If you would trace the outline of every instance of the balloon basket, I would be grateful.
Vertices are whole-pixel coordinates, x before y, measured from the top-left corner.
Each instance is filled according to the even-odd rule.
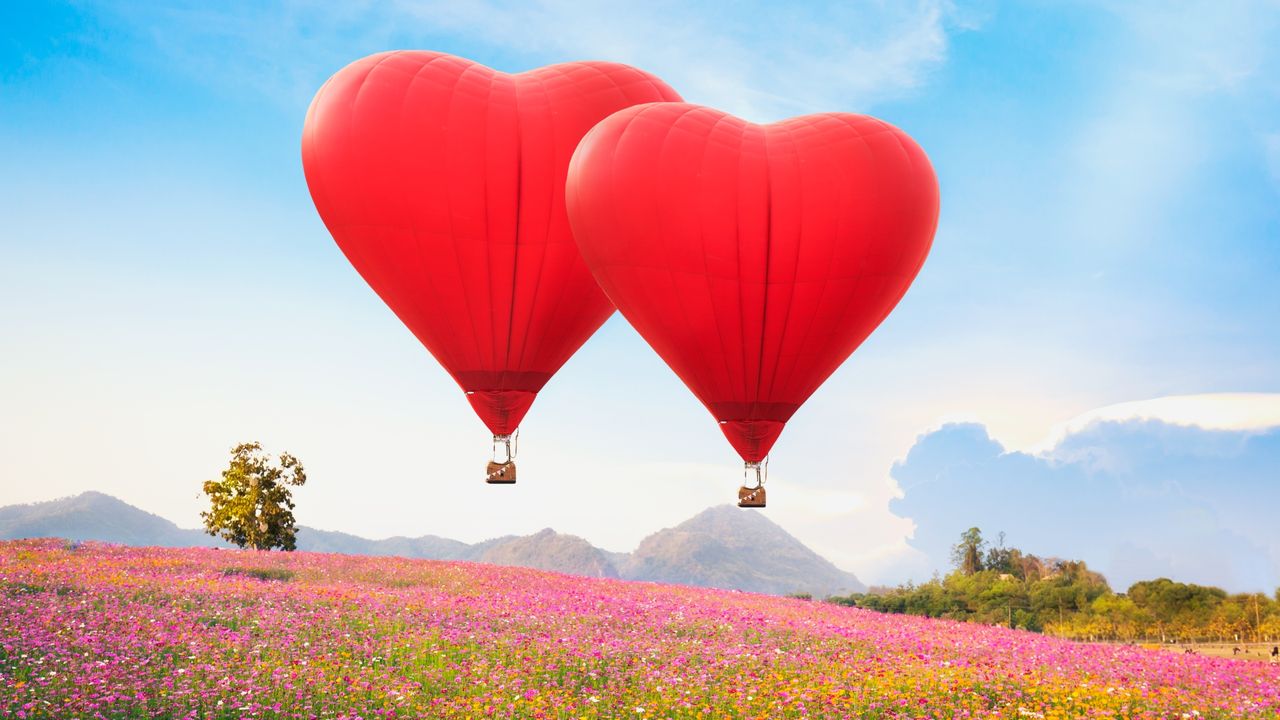
[[[491,461],[487,464],[486,479],[486,483],[491,484],[514,484],[516,481],[516,467],[514,462],[510,461],[502,463]]]
[[[738,496],[738,507],[743,508],[762,508],[766,507],[766,490],[762,487],[749,488],[744,486],[739,489]]]
[[[744,482],[738,493],[738,508],[766,508],[766,492],[763,486],[767,473],[767,460],[763,468],[760,462],[746,462],[744,470]]]
[[[501,435],[493,434],[493,458],[488,462],[486,472],[486,484],[514,484],[517,478],[516,467],[514,461],[518,439],[518,430],[516,434]]]

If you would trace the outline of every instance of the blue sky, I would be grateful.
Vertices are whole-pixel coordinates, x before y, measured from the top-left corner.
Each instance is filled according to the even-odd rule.
[[[605,11],[559,2],[403,2],[386,3],[8,3],[0,16],[0,337],[0,503],[40,500],[93,487],[190,525],[196,524],[199,481],[217,471],[230,445],[249,437],[302,456],[313,479],[299,495],[305,523],[373,535],[437,533],[469,539],[552,526],[623,551],[648,532],[733,496],[738,463],[705,412],[623,321],[613,318],[548,387],[523,427],[521,484],[500,496],[474,479],[489,442],[455,386],[350,269],[315,215],[301,173],[297,144],[306,104],[327,75],[362,55],[395,47],[445,50],[509,71],[587,57],[630,62],[660,75],[689,99],[763,121],[827,109],[868,112],[908,130],[932,157],[942,185],[942,220],[932,256],[899,309],[794,418],[773,453],[770,517],[866,580],[885,583],[927,575],[934,562],[921,539],[945,521],[903,491],[903,458],[946,422],[974,422],[1009,451],[1039,446],[1056,425],[1101,407],[1165,397],[1247,392],[1268,408],[1280,400],[1280,313],[1280,9],[1276,2],[1134,3],[848,3],[812,5],[649,3]],[[1025,513],[1016,497],[1001,497],[991,508]],[[1272,420],[1258,420],[1233,432],[1265,432]],[[614,468],[614,482],[594,478],[602,464]],[[1242,572],[1240,586],[1266,579]]]

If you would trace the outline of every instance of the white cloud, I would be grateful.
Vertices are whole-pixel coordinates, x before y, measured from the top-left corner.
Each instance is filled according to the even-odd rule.
[[[1094,409],[1054,426],[1039,442],[1018,449],[1025,452],[1040,453],[1048,452],[1069,435],[1077,433],[1098,422],[1134,420],[1158,420],[1172,425],[1195,426],[1210,430],[1263,430],[1280,426],[1280,393],[1211,393],[1205,394],[1161,397],[1148,400],[1125,402]]]
[[[1275,62],[1277,53],[1274,32],[1278,26],[1277,11],[1280,7],[1274,0],[1244,0],[1226,3],[1215,0],[1203,0],[1198,2],[1172,4],[1156,1],[1119,4],[1113,11],[1132,27],[1136,35],[1135,49],[1142,59],[1146,78],[1166,87],[1189,92],[1240,91]]]
[[[970,30],[980,22],[979,14],[962,12],[946,0],[920,0],[910,3],[861,2],[820,7],[760,4],[726,9],[687,3],[583,4],[559,0],[404,0],[384,5],[303,1],[269,5],[254,13],[229,12],[198,5],[155,11],[128,4],[108,6],[113,15],[150,37],[163,60],[201,80],[232,88],[248,85],[269,96],[295,103],[308,100],[327,74],[367,53],[409,45],[437,49],[443,38],[452,46],[475,46],[479,52],[528,60],[525,66],[500,68],[512,72],[542,64],[581,59],[602,59],[630,63],[660,75],[691,101],[711,105],[759,121],[824,110],[855,110],[914,91],[946,59],[949,30]]]
[[[397,7],[420,21],[497,45],[561,57],[610,59],[634,64],[662,76],[689,100],[722,108],[751,119],[766,120],[828,109],[853,109],[915,89],[946,58],[948,26],[967,28],[975,23],[939,0],[904,3],[861,2],[824,8],[783,6],[739,7],[728,13],[719,7],[670,2],[589,6],[557,0],[535,2],[402,0]]]

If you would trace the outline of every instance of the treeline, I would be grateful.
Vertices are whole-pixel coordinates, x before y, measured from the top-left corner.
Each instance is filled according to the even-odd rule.
[[[1082,562],[1040,557],[1004,545],[1003,533],[995,546],[988,546],[978,528],[970,528],[953,549],[953,572],[928,582],[827,599],[835,603],[880,611],[1003,625],[1075,639],[1166,642],[1218,641],[1244,642],[1280,640],[1280,588],[1271,598],[1264,594],[1230,594],[1219,588],[1176,582],[1164,578],[1134,583],[1125,593],[1114,593],[1104,578]]]

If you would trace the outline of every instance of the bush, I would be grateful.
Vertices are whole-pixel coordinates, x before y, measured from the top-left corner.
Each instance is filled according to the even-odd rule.
[[[250,568],[230,567],[223,570],[223,577],[240,576],[250,577],[265,581],[279,581],[283,582],[292,580],[295,576],[294,572],[280,568]]]

